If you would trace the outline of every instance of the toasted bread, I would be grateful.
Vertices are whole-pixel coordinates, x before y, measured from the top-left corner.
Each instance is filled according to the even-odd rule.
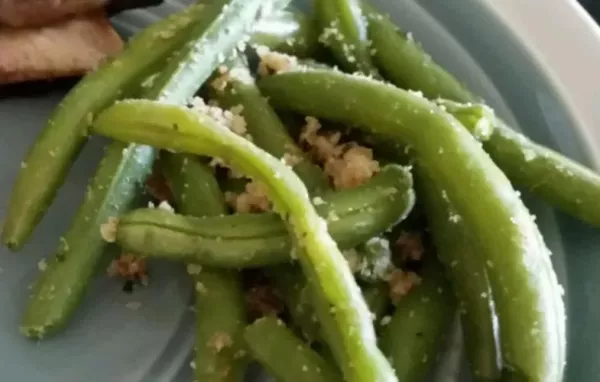
[[[82,75],[93,69],[108,56],[116,55],[123,49],[123,42],[103,13],[97,13],[65,21],[61,23],[34,29],[0,29],[0,84],[14,83],[33,80],[41,80]]]

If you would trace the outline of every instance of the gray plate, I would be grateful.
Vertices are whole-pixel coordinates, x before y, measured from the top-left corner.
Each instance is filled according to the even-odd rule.
[[[166,263],[153,263],[151,286],[132,295],[122,293],[120,284],[101,276],[94,283],[74,322],[67,331],[53,339],[37,344],[19,336],[17,327],[28,293],[28,287],[36,275],[38,260],[51,254],[81,199],[86,182],[99,160],[104,142],[95,137],[81,155],[53,206],[35,233],[34,239],[21,254],[11,254],[3,247],[0,259],[0,358],[0,380],[37,382],[184,381],[192,380],[188,364],[193,335],[191,325],[192,313],[188,308],[191,288],[180,266]],[[414,35],[436,59],[491,103],[501,115],[539,142],[559,150],[578,161],[589,164],[589,157],[577,131],[581,128],[569,118],[569,111],[530,53],[488,7],[476,0],[454,0],[388,1],[381,0],[373,2],[390,13],[404,29],[412,31]],[[554,255],[553,260],[561,282],[565,286],[569,323],[568,381],[592,381],[599,375],[600,333],[600,312],[595,298],[600,295],[600,279],[595,272],[600,266],[600,237],[596,230],[555,212],[539,202],[526,198]],[[6,201],[23,156],[43,125],[45,120],[62,95],[58,92],[35,98],[13,98],[0,100],[2,170],[0,174],[0,200]],[[117,28],[126,35],[176,8],[172,3],[156,9],[130,12],[115,19]],[[441,381],[458,381],[461,360],[460,341],[458,337],[435,378]],[[141,302],[138,312],[127,308],[127,302]]]

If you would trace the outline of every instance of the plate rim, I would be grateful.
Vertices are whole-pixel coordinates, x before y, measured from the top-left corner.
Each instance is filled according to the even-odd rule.
[[[599,95],[600,81],[594,81],[594,73],[600,66],[600,26],[577,0],[505,0],[501,1],[481,0],[483,5],[493,12],[523,45],[561,98],[588,150],[587,154],[596,168],[600,168],[600,128],[594,128],[600,125],[600,110]],[[562,31],[569,29],[569,33],[556,33],[559,25]]]

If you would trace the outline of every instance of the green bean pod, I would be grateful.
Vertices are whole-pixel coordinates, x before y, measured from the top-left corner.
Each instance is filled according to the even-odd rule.
[[[549,252],[534,221],[508,179],[483,150],[480,145],[457,120],[434,104],[416,94],[365,77],[324,70],[305,70],[291,71],[260,79],[258,86],[276,107],[352,125],[402,143],[411,149],[417,171],[433,181],[438,190],[446,193],[457,213],[480,243],[480,257],[486,264],[495,300],[499,323],[503,358],[507,367],[518,370],[533,381],[560,381],[565,359],[565,313],[557,278],[549,258]]]
[[[293,259],[290,255],[293,245],[281,220],[274,213],[252,214],[241,214],[217,217],[191,217],[178,215],[155,209],[142,209],[120,216],[116,242],[128,251],[148,256],[188,262],[196,262],[207,266],[234,268],[267,266],[288,262]],[[316,208],[320,215],[328,219],[328,230],[341,248],[349,249],[388,229],[407,216],[414,203],[411,175],[407,170],[398,166],[387,166],[368,183],[358,188],[328,194],[316,199]]]
[[[311,57],[319,50],[318,35],[314,20],[305,14],[295,9],[291,9],[277,12],[261,21],[254,29],[250,40],[250,44],[261,46],[266,46],[272,50],[303,58]]]
[[[247,364],[246,348],[243,338],[244,325],[247,321],[244,300],[243,287],[238,275],[235,270],[213,269],[203,269],[195,275],[196,320],[195,322],[196,338],[194,364],[195,382],[243,382]]]
[[[314,0],[316,18],[321,30],[320,41],[329,47],[337,60],[344,69],[350,72],[359,72],[375,77],[379,77],[379,73],[372,62],[370,43],[367,36],[367,24],[360,5],[360,0]]]
[[[160,155],[159,167],[166,180],[168,186],[172,193],[176,203],[177,211],[182,214],[198,217],[209,216],[220,216],[227,213],[224,196],[214,176],[212,169],[204,163],[197,157],[192,155],[176,154],[163,151]]]
[[[484,148],[496,163],[513,183],[563,211],[594,226],[600,227],[600,179],[600,175],[580,164],[552,150],[535,143],[523,135],[513,130],[498,119],[490,139],[484,140]],[[423,92],[426,97],[434,99],[439,97],[464,103],[479,102],[457,79],[436,63],[413,40],[402,36],[392,22],[365,5],[369,20],[369,31],[373,46],[376,51],[375,58],[389,79],[398,86]]]
[[[291,265],[281,265],[269,269],[268,274],[269,278],[273,283],[276,289],[280,292],[284,302],[290,315],[293,327],[301,333],[303,338],[307,343],[312,344],[323,338],[321,327],[311,304],[311,297],[307,288],[307,281],[299,268]]]
[[[388,17],[381,14],[363,1],[362,8],[368,22],[368,35],[372,44],[374,61],[388,79],[398,86],[404,88],[423,92],[426,97],[433,99],[441,97],[463,102],[476,101],[476,97],[471,94],[456,78],[436,63],[432,59],[413,38],[412,34],[402,32]]]
[[[229,109],[241,106],[240,115],[245,119],[247,132],[252,138],[252,142],[275,157],[290,161],[293,169],[302,180],[311,193],[318,195],[329,188],[328,180],[321,168],[314,164],[290,136],[285,127],[266,99],[261,95],[250,73],[246,64],[242,58],[233,58],[228,61],[229,77],[224,88],[212,91],[212,97],[218,101],[220,106]]]
[[[98,263],[107,244],[101,235],[100,226],[110,218],[116,216],[132,207],[143,189],[143,182],[150,171],[155,154],[154,149],[146,146],[128,145],[118,142],[110,144],[102,161],[90,184],[83,203],[77,212],[72,226],[60,240],[60,245],[55,255],[46,265],[36,282],[20,326],[20,331],[27,337],[41,339],[58,331],[65,325],[77,307],[91,279],[95,274]]]
[[[377,322],[381,319],[390,305],[389,290],[389,285],[384,282],[375,283],[367,285],[362,288],[364,297],[373,315],[373,319]]]
[[[351,382],[395,381],[396,377],[388,362],[377,347],[375,335],[370,313],[345,259],[327,230],[326,221],[317,214],[312,204],[307,189],[293,171],[278,159],[268,154],[207,116],[180,107],[145,101],[129,101],[118,103],[107,109],[98,117],[94,126],[94,132],[121,140],[131,141],[198,155],[207,155],[221,158],[234,168],[264,183],[268,189],[268,195],[278,213],[283,216],[293,237],[299,262],[315,293],[335,312],[331,338],[339,338],[339,343],[329,343],[346,379]]]
[[[442,268],[435,258],[426,263],[422,276],[422,283],[415,288],[401,300],[393,314],[389,323],[383,327],[380,337],[380,347],[389,358],[400,381],[411,382],[418,382],[426,380],[437,357],[444,339],[453,321],[456,308],[455,301],[451,291],[451,287],[446,279]]]
[[[107,62],[97,70],[90,73],[73,88],[55,110],[41,134],[29,151],[23,162],[11,195],[5,222],[2,231],[2,242],[13,251],[21,249],[53,200],[65,177],[72,163],[87,139],[87,129],[97,113],[120,98],[129,95],[128,91],[154,71],[158,63],[162,62],[190,36],[188,32],[190,26],[203,17],[204,6],[200,4],[169,17],[147,28],[130,41],[121,55]]]
[[[446,195],[433,187],[433,182],[423,179],[419,179],[419,190],[426,213],[438,255],[445,269],[454,291],[460,303],[461,324],[463,329],[465,345],[469,362],[476,380],[489,381],[500,380],[502,363],[498,338],[499,334],[495,325],[496,317],[492,291],[490,285],[486,266],[478,250],[478,241],[473,239],[467,227],[448,200]]]
[[[247,345],[255,359],[259,361],[272,376],[283,382],[301,382],[305,381],[326,382],[344,381],[339,371],[297,337],[287,328],[283,322],[274,317],[263,317],[246,328],[244,335]]]
[[[195,289],[196,318],[195,325],[196,333],[194,367],[195,380],[199,382],[238,382],[243,380],[247,364],[244,347],[243,332],[247,320],[245,308],[243,287],[239,275],[233,270],[221,270],[205,267],[194,273]],[[189,155],[179,155],[163,152],[160,159],[160,168],[174,197],[177,208],[180,212],[194,216],[219,216],[225,214],[227,210],[222,193],[211,169],[196,157]]]
[[[62,238],[56,257],[36,282],[33,293],[28,303],[20,330],[27,336],[42,337],[55,332],[64,326],[83,297],[87,285],[102,257],[106,244],[100,237],[100,226],[110,217],[115,217],[127,210],[135,194],[119,190],[132,188],[128,184],[142,179],[148,174],[156,153],[152,148],[132,145],[126,148],[116,145],[107,156],[108,165],[99,169],[69,230]],[[203,12],[194,19],[194,25],[187,37],[192,39],[190,43],[176,53],[164,70],[144,93],[144,97],[170,103],[180,103],[191,97],[217,66],[221,56],[232,49],[249,28],[264,3],[260,0],[221,0],[202,8]],[[129,55],[123,52],[123,57],[140,57],[138,44],[131,44]],[[139,38],[143,46],[149,42],[144,39],[145,32]],[[113,151],[121,149],[123,156]],[[223,28],[229,28],[225,34]],[[145,153],[142,157],[137,152]]]

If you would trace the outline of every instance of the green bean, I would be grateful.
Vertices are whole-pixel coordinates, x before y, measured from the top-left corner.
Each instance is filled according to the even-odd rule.
[[[312,298],[307,281],[298,268],[290,265],[280,265],[269,270],[269,277],[274,283],[278,291],[280,291],[292,318],[292,321],[302,334],[305,340],[310,343],[322,340],[325,338],[320,322],[317,319],[312,303]],[[375,284],[371,284],[362,287],[363,295],[372,314],[374,320],[380,319],[389,305],[389,289],[386,283],[379,283]]]
[[[427,262],[423,271],[421,284],[417,286],[401,300],[391,318],[390,322],[383,327],[380,337],[380,346],[393,365],[399,380],[407,382],[415,382],[424,381],[436,360],[439,351],[444,339],[452,323],[456,306],[450,287],[437,260],[433,258]]]
[[[372,62],[370,48],[370,43],[367,38],[367,25],[360,4],[360,0],[314,0],[316,17],[322,32],[320,37],[321,41],[330,48],[335,57],[345,70],[352,72],[360,72],[379,78],[378,72]]]
[[[336,323],[330,338],[340,338],[340,343],[330,343],[337,361],[349,382],[396,381],[393,371],[377,347],[374,330],[368,308],[344,258],[328,232],[326,224],[313,207],[306,188],[297,176],[283,163],[204,115],[200,115],[180,107],[145,101],[128,101],[119,103],[104,111],[97,119],[94,128],[95,132],[125,141],[131,140],[146,144],[194,154],[220,157],[235,168],[264,183],[276,211],[282,215],[294,237],[299,262],[307,278],[320,298],[329,305]]]
[[[248,134],[252,137],[252,142],[272,155],[283,160],[288,160],[296,173],[305,184],[311,193],[319,194],[329,188],[328,180],[321,168],[314,164],[290,136],[279,118],[257,88],[245,62],[242,58],[235,58],[228,61],[229,75],[225,88],[211,92],[214,97],[222,107],[230,109],[236,107],[241,107],[240,115],[244,118]]]
[[[472,238],[469,230],[445,196],[432,186],[433,182],[429,180],[419,179],[419,190],[426,213],[438,255],[451,282],[454,291],[460,302],[461,321],[468,358],[473,372],[477,379],[489,381],[499,380],[501,373],[501,355],[499,354],[498,335],[495,325],[496,320],[493,297],[488,278],[488,271],[478,252],[478,241]]]
[[[488,274],[494,295],[500,330],[503,357],[507,366],[520,371],[533,381],[557,381],[561,378],[565,354],[565,333],[564,308],[556,275],[549,258],[549,252],[533,219],[506,177],[495,165],[479,144],[457,120],[432,103],[417,95],[368,78],[323,70],[306,70],[287,72],[264,78],[258,83],[259,87],[275,106],[305,114],[349,124],[403,143],[411,149],[418,172],[432,179],[440,193],[445,191],[457,214],[481,244],[480,256],[490,270]]]
[[[204,269],[194,275],[196,291],[196,320],[195,324],[196,338],[194,365],[195,381],[202,382],[243,381],[247,363],[245,345],[243,339],[243,331],[246,319],[243,290],[239,277],[234,270]]]
[[[164,175],[168,186],[174,196],[175,201],[178,211],[183,214],[196,217],[224,215],[227,211],[223,194],[218,184],[214,178],[212,170],[197,157],[190,155],[178,155],[167,152],[162,152],[160,157],[159,168]]]
[[[126,145],[117,141],[109,145],[105,156],[92,180],[84,202],[78,211],[73,224],[65,236],[61,237],[60,244],[55,256],[42,268],[42,272],[36,283],[20,327],[21,333],[32,338],[42,338],[56,332],[64,326],[78,305],[91,279],[95,273],[106,243],[101,236],[100,225],[106,222],[108,218],[128,209],[133,205],[143,189],[143,181],[151,169],[155,151],[150,147]]]
[[[188,29],[203,16],[203,5],[196,5],[147,28],[130,41],[122,54],[89,74],[66,96],[53,113],[42,133],[31,148],[21,165],[21,169],[13,188],[2,233],[2,241],[8,247],[14,250],[21,249],[53,200],[73,161],[86,141],[87,128],[96,114],[119,98],[128,95],[128,90],[154,71],[157,64],[162,62],[189,37]]]
[[[315,27],[315,22],[310,17],[295,9],[291,9],[285,11],[277,12],[261,21],[254,29],[250,42],[252,44],[269,47],[272,50],[303,58],[310,57],[317,52],[319,47],[318,38],[318,34]]]
[[[263,317],[247,327],[244,333],[247,345],[253,355],[267,370],[274,377],[283,382],[308,381],[322,382],[343,381],[342,377],[337,369],[299,339],[287,328],[283,322],[274,317]]]
[[[363,295],[366,301],[373,316],[373,319],[378,322],[383,316],[390,305],[389,292],[389,287],[387,283],[383,282],[378,282],[380,283],[370,284],[363,287]]]
[[[412,37],[411,33],[403,33],[398,28],[388,17],[379,13],[363,1],[361,6],[368,21],[368,36],[372,43],[374,60],[385,76],[398,86],[403,88],[422,91],[426,97],[433,99],[441,97],[463,102],[476,101],[475,97],[445,69],[435,63],[431,58]]]
[[[311,304],[311,297],[307,288],[307,281],[302,272],[298,267],[286,264],[274,267],[268,270],[268,275],[277,289],[281,294],[291,318],[294,328],[301,333],[303,338],[307,343],[311,344],[323,338],[321,328]]]
[[[196,331],[194,369],[195,381],[218,382],[224,381],[233,382],[243,380],[247,362],[243,342],[243,331],[246,321],[243,288],[239,275],[235,271],[213,269],[204,267],[192,274],[195,282],[196,314]],[[217,216],[225,214],[227,210],[222,193],[211,169],[196,157],[187,155],[176,155],[163,151],[160,160],[160,166],[174,197],[177,208],[180,212],[194,216]]]
[[[254,214],[240,214],[227,216],[198,218],[181,216],[154,209],[142,209],[120,216],[116,242],[126,250],[136,253],[142,253],[148,256],[190,262],[196,262],[209,266],[233,268],[267,266],[291,261],[292,243],[280,219],[274,213]],[[388,229],[407,216],[414,202],[411,177],[407,170],[398,166],[387,166],[368,183],[358,188],[328,194],[316,199],[319,214],[328,219],[328,229],[340,247],[346,249],[351,248]]]
[[[530,139],[508,127],[503,121],[498,120],[493,133],[489,139],[484,141],[484,148],[512,182],[567,213],[592,225],[600,227],[600,180],[600,176],[595,172],[555,151],[534,143]],[[477,97],[471,94],[459,81],[437,64],[411,39],[407,39],[396,32],[396,27],[386,18],[369,8],[365,8],[369,15],[369,33],[376,51],[375,58],[391,81],[399,86],[421,91],[429,98],[436,98],[440,97],[459,102],[478,102]]]
[[[67,322],[83,297],[86,287],[102,257],[106,244],[100,236],[100,225],[106,221],[108,216],[116,216],[128,209],[135,194],[131,192],[132,183],[143,180],[150,170],[156,152],[149,147],[113,145],[105,160],[109,164],[99,169],[69,230],[63,237],[55,258],[37,281],[24,314],[21,330],[27,336],[40,338],[61,329]],[[144,93],[144,97],[171,103],[183,102],[191,96],[216,67],[222,51],[230,51],[253,22],[256,14],[264,4],[259,0],[248,1],[240,0],[223,0],[204,7],[202,14],[194,19],[194,26],[186,37],[191,37],[191,42],[174,55],[165,69]],[[139,59],[139,44],[132,44],[132,53],[124,54],[125,58],[133,56]],[[142,36],[137,38],[144,47],[148,42],[144,36],[147,32],[142,32]],[[123,58],[123,65],[134,65]],[[229,28],[226,34],[221,28]],[[61,129],[68,127],[66,123]],[[112,73],[109,68],[106,73]]]

